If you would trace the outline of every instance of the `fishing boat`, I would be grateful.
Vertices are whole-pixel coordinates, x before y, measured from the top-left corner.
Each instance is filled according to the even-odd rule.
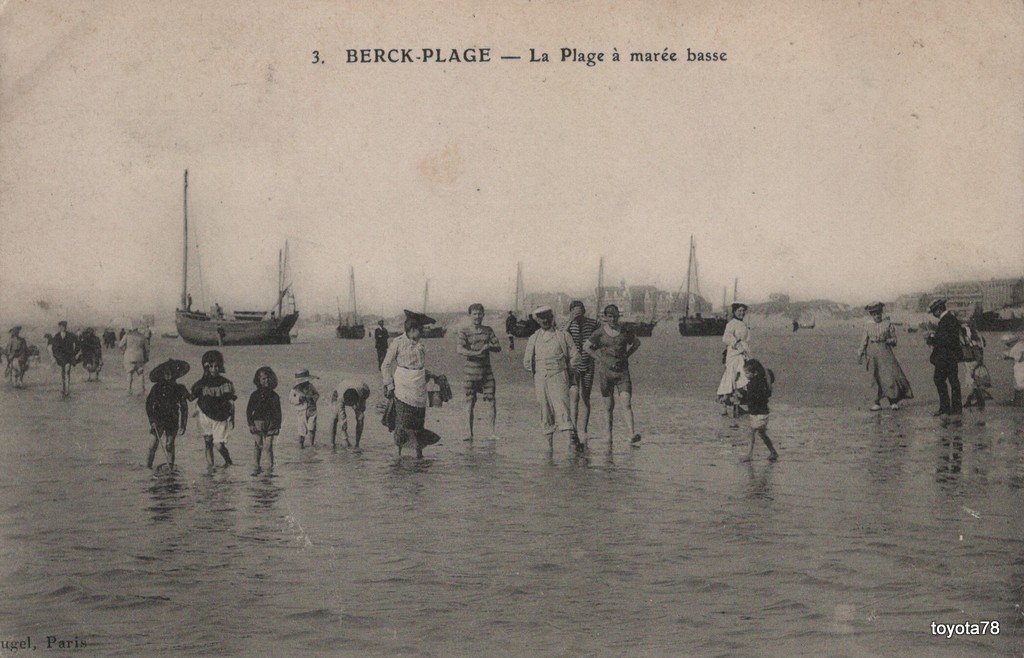
[[[437,324],[430,324],[423,327],[421,334],[421,338],[443,338],[446,334],[447,330],[444,326]],[[429,279],[427,279],[425,283],[422,314],[427,315],[427,308],[429,292]]]
[[[210,314],[191,310],[191,297],[188,292],[188,247],[189,243],[188,204],[188,170],[184,173],[182,288],[180,306],[175,312],[175,322],[178,334],[185,342],[196,345],[248,345],[287,344],[291,342],[290,332],[299,318],[290,284],[284,283],[287,260],[287,241],[283,251],[279,251],[278,264],[277,301],[272,309],[265,311],[236,311],[228,317],[218,307]]]
[[[723,334],[729,318],[720,316],[705,317],[699,312],[690,316],[691,301],[700,298],[699,279],[695,243],[691,234],[689,254],[683,317],[679,318],[678,327],[679,333],[683,336],[719,336]]]
[[[340,309],[340,303],[338,308],[339,323],[336,329],[336,334],[339,339],[363,339],[366,335],[365,326],[360,321],[357,309],[354,269],[351,265],[349,271],[349,292],[352,309],[350,315],[343,319]]]
[[[513,313],[516,318],[516,323],[511,329],[511,335],[516,338],[529,338],[536,330],[539,326],[535,320],[528,315],[525,319],[520,319],[522,311],[522,303],[525,298],[525,293],[523,283],[522,264],[520,261],[517,265],[515,298],[513,306]]]

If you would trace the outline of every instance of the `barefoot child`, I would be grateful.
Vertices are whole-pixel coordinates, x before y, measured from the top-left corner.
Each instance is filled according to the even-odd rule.
[[[775,377],[756,359],[748,359],[743,366],[745,376],[748,381],[745,386],[738,391],[741,402],[747,405],[750,417],[751,433],[751,441],[747,456],[742,461],[751,461],[756,438],[760,437],[770,451],[769,460],[776,460],[778,455],[767,433],[767,428],[769,417],[769,410],[768,401],[772,393],[771,387]]]
[[[299,440],[300,448],[304,448],[306,439],[308,438],[310,447],[314,446],[317,426],[317,402],[320,394],[310,380],[319,378],[310,374],[308,370],[303,370],[296,374],[297,384],[293,386],[290,395],[290,401],[296,411]]]
[[[224,368],[223,355],[217,349],[205,352],[202,358],[204,374],[192,387],[192,397],[198,401],[198,420],[199,428],[204,440],[207,463],[212,468],[215,464],[213,449],[216,441],[218,451],[223,458],[226,466],[233,465],[226,443],[230,430],[234,427],[235,405],[236,395],[232,382],[223,376]]]
[[[331,428],[331,438],[332,448],[336,445],[337,432],[340,425],[346,446],[351,446],[348,428],[348,408],[352,408],[355,419],[355,448],[359,447],[364,427],[365,412],[370,391],[369,387],[364,381],[356,379],[347,379],[342,381],[332,394],[332,402],[335,412]]]
[[[188,362],[170,359],[156,367],[150,373],[150,380],[154,383],[146,399],[146,412],[150,424],[153,440],[148,452],[147,467],[152,469],[157,449],[162,439],[168,466],[173,470],[175,459],[175,438],[180,434],[184,434],[187,426],[189,393],[188,388],[175,381],[189,372],[190,368]]]
[[[282,416],[280,398],[274,390],[278,383],[277,376],[269,366],[263,366],[256,371],[254,382],[257,387],[248,400],[246,416],[250,431],[255,437],[254,453],[256,466],[254,475],[261,472],[261,456],[265,445],[268,456],[270,469],[274,467],[273,438],[279,434],[282,422]]]

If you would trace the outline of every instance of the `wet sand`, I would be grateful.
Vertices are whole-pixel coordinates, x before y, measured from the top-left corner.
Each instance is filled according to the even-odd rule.
[[[595,437],[586,456],[576,457],[560,442],[549,456],[519,351],[496,355],[500,439],[464,444],[459,369],[452,338],[427,341],[431,368],[449,374],[458,397],[451,405],[428,411],[428,425],[444,438],[422,461],[397,456],[372,410],[362,450],[331,449],[322,428],[316,449],[299,450],[288,412],[274,472],[253,478],[251,437],[240,426],[230,444],[236,466],[208,473],[194,426],[179,441],[179,476],[154,478],[144,465],[148,438],[142,398],[125,396],[118,353],[109,351],[101,384],[87,384],[77,369],[71,399],[60,400],[58,376],[44,365],[29,372],[26,391],[0,390],[0,460],[0,623],[4,639],[76,636],[102,655],[232,654],[597,655],[1006,655],[1023,651],[1024,519],[1024,412],[993,404],[982,427],[968,414],[962,427],[944,427],[929,414],[937,405],[922,337],[903,334],[897,353],[918,396],[899,412],[871,413],[868,375],[854,364],[858,338],[852,331],[755,334],[753,349],[778,376],[769,429],[782,458],[772,465],[759,445],[753,464],[740,464],[749,431],[730,427],[713,401],[721,368],[719,339],[683,339],[665,324],[634,358],[635,412],[644,443],[631,449],[622,428],[613,449]],[[372,341],[339,341],[307,329],[294,346],[224,348],[228,374],[246,400],[258,365],[274,366],[284,395],[295,371],[307,367],[323,377],[317,384],[325,394],[342,375],[363,374],[372,388],[371,408],[379,394]],[[999,620],[1002,634],[948,639],[931,636],[931,623]],[[198,378],[200,348],[157,337],[153,362],[172,356],[192,362],[186,385]],[[990,358],[998,403],[1009,395],[1009,365]]]

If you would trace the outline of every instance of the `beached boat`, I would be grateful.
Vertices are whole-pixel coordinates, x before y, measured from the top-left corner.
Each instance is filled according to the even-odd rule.
[[[516,319],[516,323],[511,329],[511,335],[516,338],[529,338],[540,326],[528,313],[526,319],[520,319],[522,312],[522,305],[525,298],[525,292],[523,282],[522,267],[522,263],[518,261],[517,266],[515,299],[513,305],[513,314]]]
[[[184,177],[184,212],[182,286],[180,306],[175,313],[175,322],[178,334],[187,343],[198,345],[244,345],[287,344],[291,342],[291,331],[299,317],[289,283],[285,283],[285,271],[287,260],[287,242],[283,252],[279,250],[278,269],[278,284],[276,310],[262,311],[236,311],[229,317],[220,311],[210,314],[191,310],[191,299],[188,291],[188,173],[186,169]],[[289,302],[289,312],[285,314],[285,300]]]
[[[447,328],[439,324],[430,324],[423,327],[421,334],[421,338],[443,338],[446,334]],[[427,308],[429,292],[429,279],[427,279],[425,283],[422,314],[427,315]]]
[[[340,309],[340,303],[338,312],[339,318],[339,323],[336,329],[336,334],[339,339],[361,339],[366,336],[366,332],[364,324],[360,322],[357,308],[354,269],[351,265],[349,271],[350,277],[349,286],[351,306],[352,306],[351,314],[343,319]]]
[[[690,245],[683,316],[678,320],[678,331],[683,336],[719,336],[723,334],[729,318],[720,316],[704,317],[700,312],[690,316],[690,308],[691,299],[700,297],[698,269],[696,256],[695,243],[691,235]]]

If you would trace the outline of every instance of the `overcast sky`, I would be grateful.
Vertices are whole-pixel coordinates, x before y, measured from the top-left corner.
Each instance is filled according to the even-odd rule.
[[[362,311],[391,313],[419,303],[428,276],[433,310],[462,307],[471,301],[508,306],[516,261],[523,260],[527,290],[582,291],[595,285],[598,256],[605,255],[609,280],[679,289],[685,277],[689,235],[697,238],[703,290],[715,303],[738,276],[741,296],[756,301],[775,291],[858,303],[931,287],[942,280],[1024,274],[1024,8],[1020,2],[905,2],[637,3],[435,3],[445,10],[427,11],[427,3],[205,2],[8,2],[0,12],[0,223],[0,316],[19,316],[39,298],[75,312],[167,312],[180,296],[182,172],[190,171],[190,212],[203,280],[193,279],[195,301],[219,301],[228,308],[266,307],[273,303],[277,248],[292,237],[292,277],[301,311],[332,310],[337,296],[347,303],[347,266],[355,265]],[[345,48],[489,46],[493,56],[572,48],[607,51],[712,49],[729,53],[726,63],[529,63],[348,65]],[[327,63],[310,64],[316,49]]]

